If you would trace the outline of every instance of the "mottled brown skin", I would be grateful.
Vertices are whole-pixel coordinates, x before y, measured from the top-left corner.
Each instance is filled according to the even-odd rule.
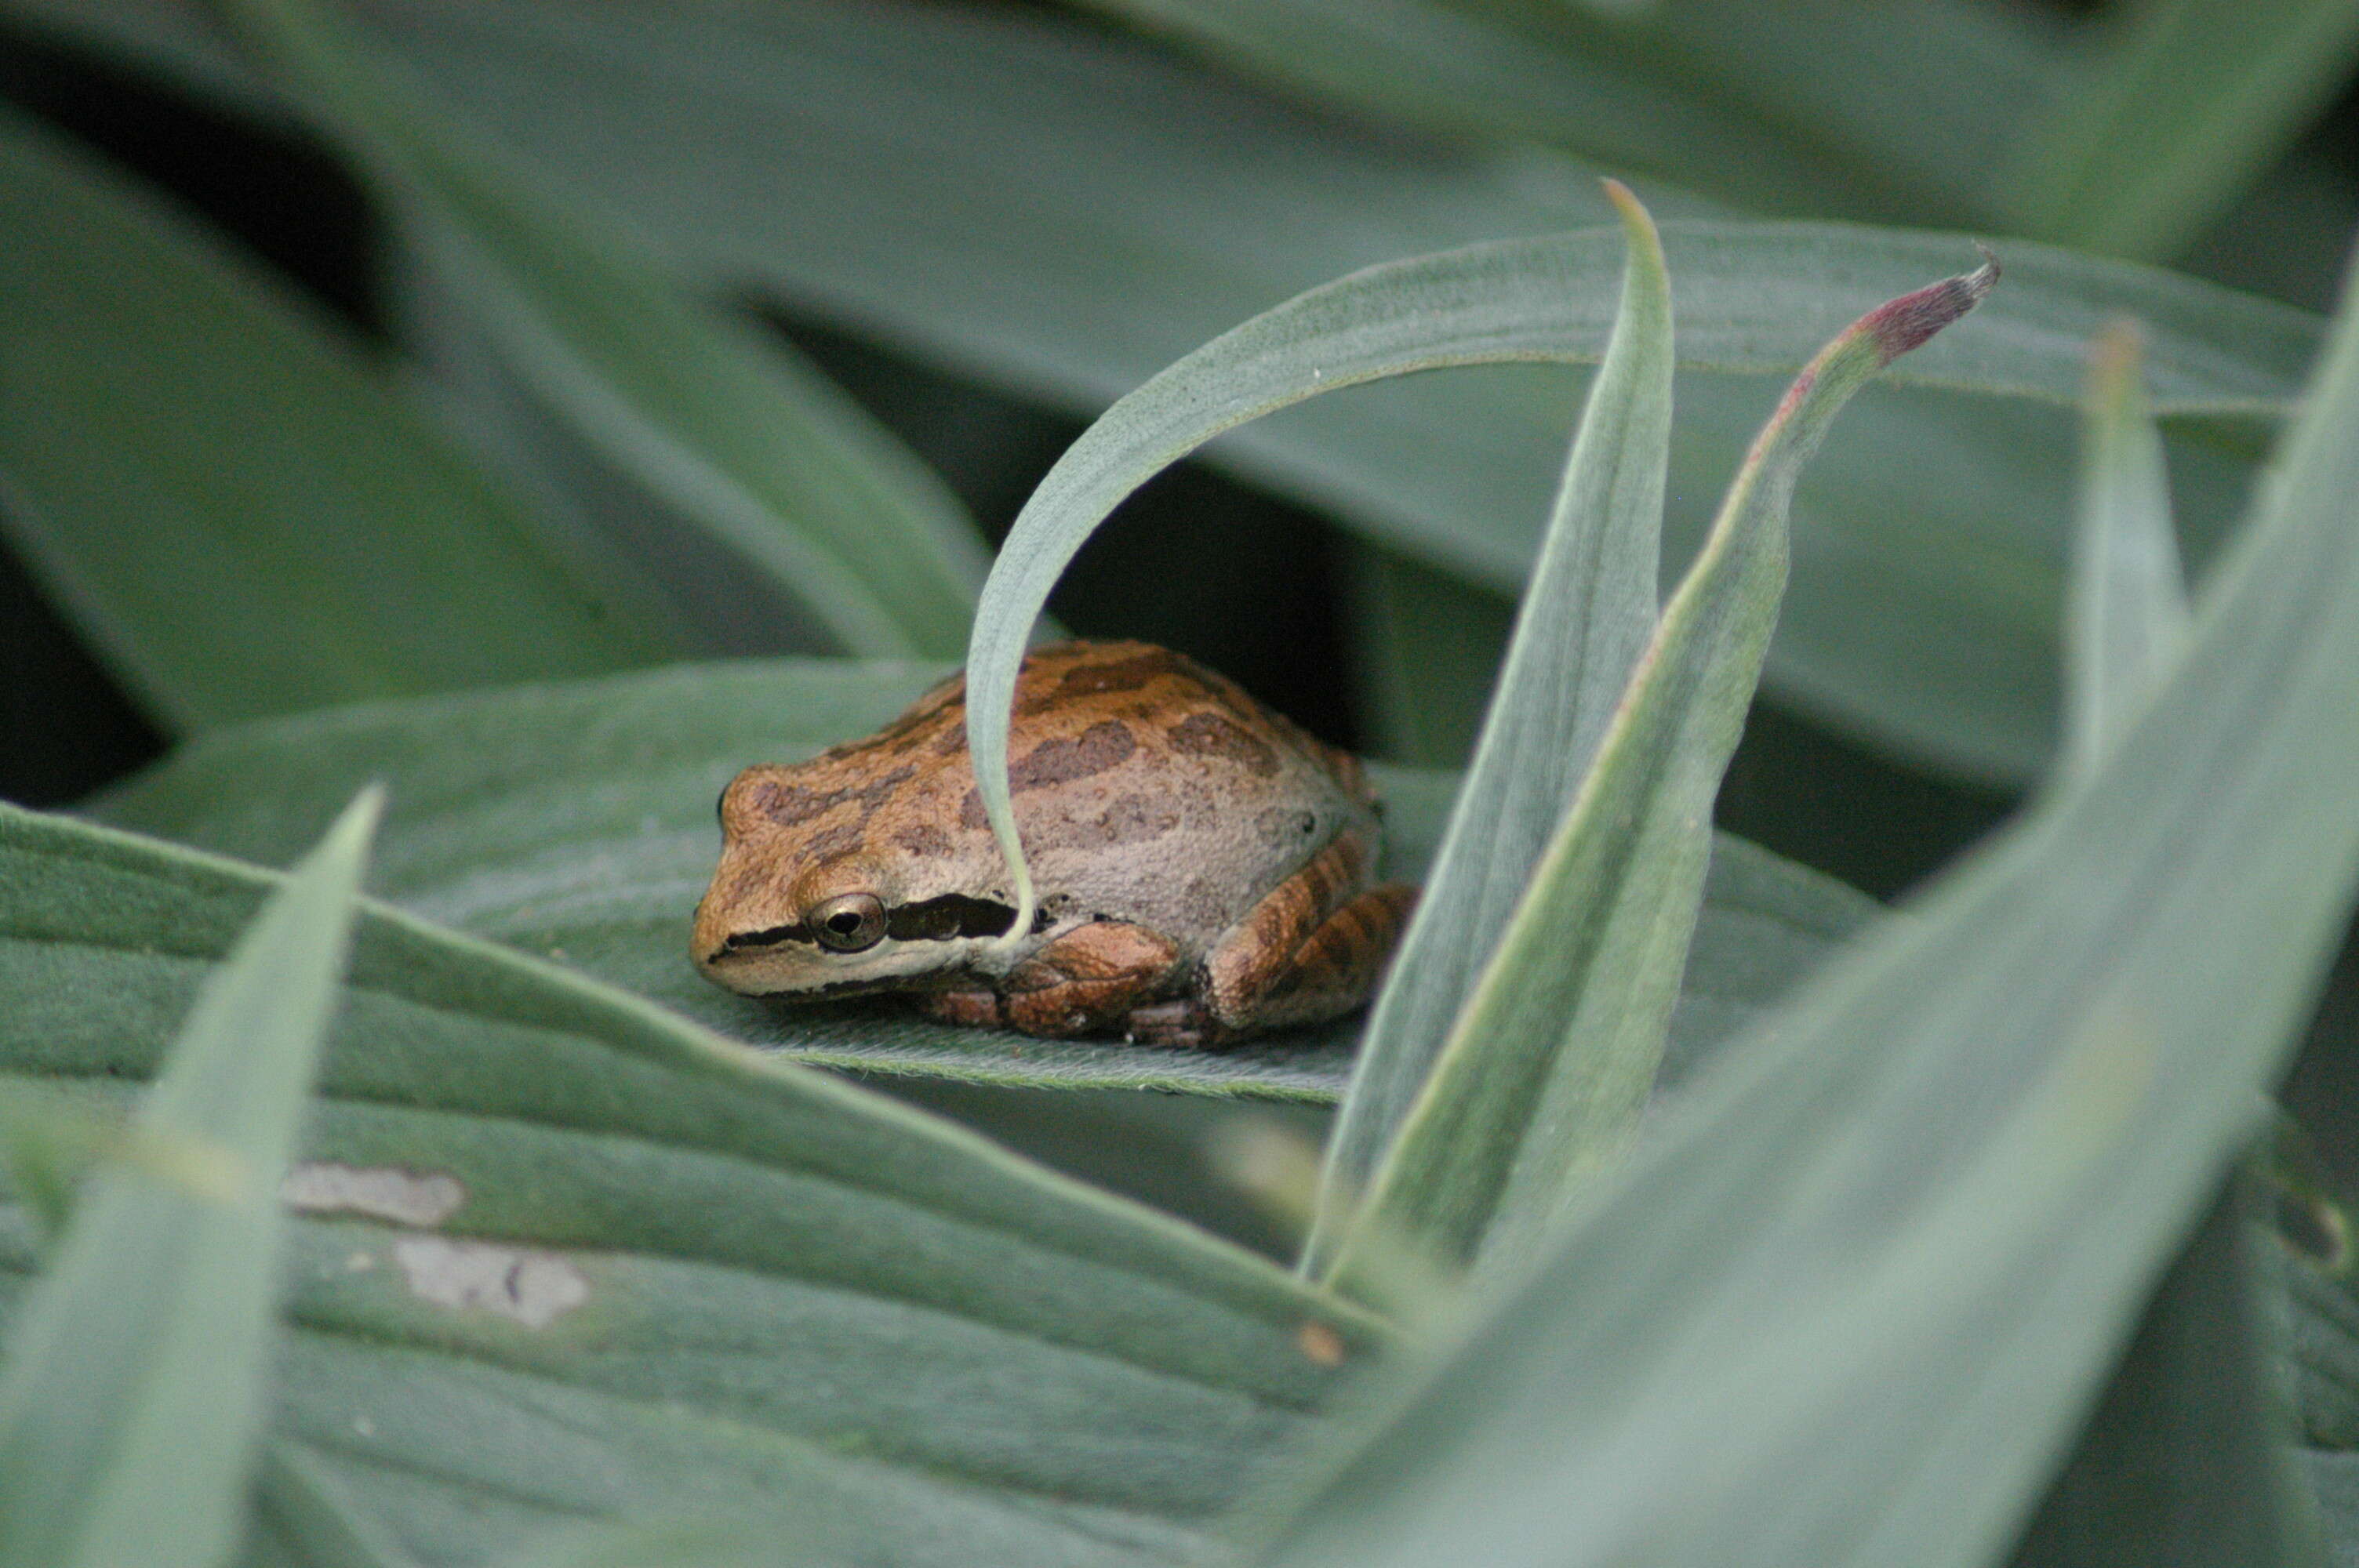
[[[1264,1029],[1331,1018],[1361,1003],[1379,979],[1414,895],[1407,886],[1372,886],[1377,809],[1359,763],[1263,708],[1232,683],[1172,652],[1144,643],[1072,642],[1034,651],[1017,682],[1009,753],[1016,817],[1041,898],[1033,931],[1003,942],[1015,903],[972,776],[962,678],[938,685],[881,731],[796,765],[761,764],[743,772],[722,797],[723,856],[696,916],[692,957],[710,979],[748,994],[812,999],[884,991],[910,993],[935,1018],[1054,1037],[1112,1035],[1154,1044],[1213,1045]]]

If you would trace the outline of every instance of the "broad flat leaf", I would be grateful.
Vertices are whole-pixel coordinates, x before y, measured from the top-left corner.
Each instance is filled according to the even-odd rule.
[[[1434,1019],[1417,1077],[1379,1081],[1373,1069],[1403,1064],[1371,1054],[1339,1120],[1321,1213],[1328,1246],[1310,1249],[1310,1265],[1339,1280],[1359,1277],[1370,1238],[1408,1238],[1428,1256],[1519,1274],[1538,1237],[1625,1150],[1656,1079],[1711,852],[1711,809],[1752,701],[1786,578],[1786,510],[1799,472],[1851,396],[1880,372],[1980,305],[1998,275],[1992,264],[1882,304],[1837,337],[1800,373],[1731,484],[1712,535],[1665,610],[1589,766],[1506,917],[1504,933],[1461,1008]]]
[[[335,701],[619,669],[672,651],[577,564],[560,557],[531,514],[379,376],[311,308],[100,163],[12,114],[0,125],[0,519],[49,590],[154,717],[183,730]]]
[[[133,1166],[101,1167],[91,1178],[46,1269],[11,1316],[0,1375],[0,1563],[21,1568],[212,1568],[235,1547],[245,1511],[246,1470],[262,1425],[284,1227],[277,1203],[334,1000],[377,797],[364,794],[275,895],[203,987],[137,1116],[160,1133],[207,1143],[217,1161],[212,1184],[192,1189]]]
[[[1252,313],[1353,268],[1480,240],[1563,229],[1605,218],[1589,171],[1549,156],[1371,136],[1288,111],[1146,49],[1031,13],[881,3],[575,7],[550,0],[378,0],[368,11],[397,51],[476,120],[568,182],[628,211],[696,276],[766,293],[954,370],[1088,415]],[[2051,742],[2071,429],[2058,414],[1880,388],[1853,410],[1794,509],[1796,572],[1767,678],[1779,696],[1886,744],[1990,778],[2022,780],[2039,769]],[[1537,546],[1575,387],[1563,373],[1508,368],[1424,379],[1317,404],[1234,433],[1209,459],[1334,511],[1354,529],[1498,590],[1515,591]],[[1786,59],[1777,93],[1857,95],[1858,123],[1919,126],[1928,167],[1970,165],[1945,106],[1969,108],[2011,52],[1970,19],[1949,54],[1928,53],[1926,24],[1956,7],[1813,5],[1647,9],[1730,80],[1751,51]],[[2316,319],[2159,274],[2062,256],[2049,395],[2071,399],[2077,345],[2106,313],[2129,309],[2157,325],[2158,348],[2186,321],[2243,371],[2190,392],[2199,401],[2288,397],[2315,338]],[[1951,265],[1955,242],[1842,229],[1784,278],[1826,294],[1792,317],[1788,374],[1855,308]],[[1681,393],[1669,536],[1691,548],[1775,388],[1716,378]],[[50,23],[84,29],[154,12],[128,0],[10,0]],[[2227,462],[2211,498],[2181,478],[2181,509],[2200,538],[2217,533],[2242,492],[2244,465]],[[1879,68],[1832,82],[1819,55],[1844,27],[1867,35]],[[2011,246],[2008,308],[2037,312],[2048,288],[2032,246]],[[1672,240],[1686,325],[1708,321],[1712,305]],[[1608,298],[1618,260],[1607,248],[1590,297]],[[2215,462],[2200,441],[2180,438],[2173,457]],[[1680,211],[1675,193],[1647,187],[1657,211]],[[1926,453],[1925,462],[1894,466],[1891,449]]]
[[[208,737],[91,807],[108,821],[248,860],[283,864],[361,781],[386,780],[391,797],[371,889],[422,916],[566,964],[651,998],[724,1034],[807,1061],[876,1071],[1068,1087],[1127,1087],[1324,1101],[1340,1097],[1357,1021],[1224,1054],[1186,1053],[950,1029],[880,1008],[786,1010],[720,990],[695,974],[686,959],[686,926],[719,851],[712,802],[735,772],[756,761],[793,761],[878,727],[944,673],[942,666],[783,660],[687,666],[595,682],[322,712]],[[1864,896],[1748,844],[1723,838],[1717,849],[1704,924],[1674,1031],[1675,1051],[1699,1056],[1785,989],[1875,910]],[[1437,843],[1457,780],[1448,775],[1381,769],[1377,784],[1386,802],[1386,874],[1417,878]]]
[[[2007,216],[2026,231],[2079,248],[2158,260],[2177,254],[2284,150],[2347,78],[2359,38],[2359,6],[2351,0],[2149,0],[2123,16],[2104,61],[2081,90],[2060,100],[2020,147],[2003,192]]]
[[[2173,664],[2186,638],[2189,611],[2172,516],[2164,450],[2145,406],[2140,382],[2140,346],[2135,329],[2121,325],[2099,339],[2092,365],[2073,571],[2065,633],[2067,672],[2065,750],[2072,764],[2086,769],[2125,730]]]
[[[334,10],[286,0],[244,0],[233,12],[365,172],[418,211],[417,227],[440,276],[544,402],[591,435],[604,453],[789,603],[800,605],[848,651],[873,656],[949,655],[961,647],[984,559],[980,541],[945,488],[853,403],[789,350],[770,351],[746,327],[679,294],[653,257],[620,222],[581,211],[506,168],[503,157],[370,56]]]
[[[282,1195],[299,1214],[273,1438],[398,1550],[429,1563],[480,1563],[557,1522],[742,1516],[812,1563],[1125,1564],[1182,1557],[1246,1478],[1308,1435],[1336,1372],[1379,1347],[1367,1323],[1247,1253],[1036,1168],[927,1116],[741,1049],[624,993],[364,902],[308,1139]],[[279,878],[256,869],[60,818],[0,809],[0,1076],[71,1087],[96,1106],[119,1104],[154,1066],[188,999]],[[19,1215],[0,1209],[0,1298],[16,1299],[34,1258]]]
[[[2349,524],[2359,465],[2359,324],[2346,317],[2262,502],[2213,583],[2186,658],[2121,742],[1905,914],[1884,922],[1697,1085],[1527,1280],[1505,1297],[1287,1531],[1287,1563],[1689,1562],[1980,1565],[2007,1547],[2095,1395],[2147,1292],[2255,1133],[2359,873],[2359,821],[2348,784],[2359,741],[2359,532]]]
[[[1328,1152],[1317,1220],[1306,1245],[1306,1267],[1324,1273],[1353,1218],[1373,1171],[1385,1160],[1478,979],[1506,935],[1535,867],[1583,784],[1640,656],[1656,631],[1663,491],[1671,423],[1673,306],[1659,241],[1647,213],[1618,186],[1629,247],[1614,337],[1577,429],[1542,552],[1518,613],[1470,770],[1386,985],[1378,999]],[[1694,859],[1698,876],[1710,851],[1708,810]],[[1440,1173],[1417,1172],[1405,1179],[1430,1191],[1443,1183]],[[1681,954],[1669,962],[1666,1007],[1677,996]],[[1406,1197],[1397,1189],[1370,1195],[1389,1208]],[[1443,1243],[1431,1249],[1445,1258],[1459,1250]]]

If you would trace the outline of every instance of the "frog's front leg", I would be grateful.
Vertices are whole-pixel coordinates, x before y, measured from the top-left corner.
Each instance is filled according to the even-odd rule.
[[[1124,1019],[1143,1000],[1165,988],[1180,953],[1171,940],[1143,925],[1102,920],[1077,928],[1050,942],[1007,974],[995,989],[947,990],[925,999],[923,1005],[935,1017],[958,1024],[999,1024],[1036,1035],[1056,1038],[1119,1033]]]
[[[1135,1009],[1124,1022],[1126,1037],[1143,1044],[1212,1046],[1245,1033],[1330,1019],[1363,1003],[1380,979],[1416,898],[1416,889],[1405,883],[1364,889],[1370,848],[1365,836],[1351,831],[1337,839],[1268,893],[1221,937],[1203,962],[1201,984],[1190,997]]]

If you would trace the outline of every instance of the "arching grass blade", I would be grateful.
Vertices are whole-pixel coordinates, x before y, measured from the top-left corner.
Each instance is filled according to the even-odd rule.
[[[1322,1272],[1353,1213],[1356,1195],[1391,1146],[1550,838],[1582,786],[1639,655],[1655,630],[1664,481],[1672,419],[1672,315],[1669,282],[1652,221],[1624,188],[1608,187],[1624,213],[1628,253],[1614,337],[1578,426],[1539,561],[1521,606],[1476,752],[1433,868],[1370,1022],[1329,1151],[1318,1218],[1306,1247],[1305,1268]]]
[[[0,1563],[18,1568],[209,1568],[227,1556],[245,1510],[246,1470],[264,1415],[263,1375],[272,1346],[282,1224],[278,1196],[336,994],[362,865],[380,803],[369,793],[354,803],[209,979],[139,1117],[160,1132],[217,1149],[219,1180],[200,1190],[134,1166],[100,1170],[81,1197],[49,1268],[11,1319],[0,1376]]]
[[[1354,1122],[1349,1099],[1335,1138],[1342,1180],[1356,1181],[1355,1155],[1374,1170],[1358,1227],[1412,1240],[1445,1260],[1516,1265],[1576,1190],[1625,1147],[1654,1082],[1697,914],[1711,843],[1710,810],[1758,680],[1787,574],[1786,514],[1799,473],[1850,396],[1886,365],[1976,307],[1996,278],[1995,263],[1879,306],[1832,341],[1801,372],[1732,484],[1712,533],[1664,614],[1575,800],[1563,815],[1485,969],[1411,1102],[1390,1123]],[[1350,1244],[1311,1260],[1314,1268],[1350,1279]]]

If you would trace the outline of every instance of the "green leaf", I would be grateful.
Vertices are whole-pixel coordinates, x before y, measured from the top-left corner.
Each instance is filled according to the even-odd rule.
[[[2028,1526],[2017,1555],[2025,1563],[2157,1561],[2299,1564],[2315,1559],[2312,1509],[2293,1470],[2290,1420],[2278,1397],[2272,1316],[2250,1253],[2254,1206],[2248,1182],[2234,1176],[2157,1288],[2075,1450]],[[2186,642],[2189,613],[2178,560],[2161,448],[2138,395],[2138,335],[2121,322],[2098,339],[2092,358],[2077,555],[2068,623],[2068,751],[2074,771],[2094,769],[2166,679]]]
[[[2161,261],[2178,253],[2278,157],[2347,78],[2359,39],[2359,5],[2347,0],[2146,0],[2125,16],[2094,80],[2060,102],[2022,146],[2004,191],[2010,218],[2027,232],[2074,247]]]
[[[14,1568],[204,1568],[225,1560],[241,1529],[247,1465],[262,1422],[282,1227],[277,1202],[333,1001],[377,797],[364,793],[282,887],[202,989],[138,1115],[147,1125],[218,1149],[218,1181],[194,1189],[133,1168],[101,1170],[75,1209],[50,1265],[11,1315],[0,1379],[0,1563]]]
[[[1194,44],[1208,54],[1318,97],[1459,135],[1549,141],[1622,168],[1644,168],[1758,210],[1919,222],[1975,211],[1982,174],[2011,130],[2071,79],[2052,30],[2003,11],[1920,3],[1864,9],[1835,4],[1791,4],[1766,12],[1741,0],[1685,0],[1677,5],[1535,5],[1450,0],[1087,0],[1088,5]]]
[[[962,643],[984,559],[979,540],[946,489],[851,400],[788,350],[768,351],[748,329],[679,295],[648,253],[615,222],[601,224],[503,167],[503,157],[369,59],[332,9],[288,0],[238,0],[232,12],[359,162],[389,192],[413,207],[438,271],[543,399],[749,570],[808,610],[848,652],[874,656],[950,655]]]
[[[1245,1481],[1315,1433],[1338,1366],[1363,1365],[1384,1343],[1370,1321],[1253,1256],[1016,1160],[982,1140],[861,1090],[760,1057],[624,993],[364,901],[353,941],[347,1002],[330,1036],[310,1134],[282,1194],[297,1214],[273,1436],[367,1529],[422,1563],[483,1562],[563,1522],[742,1517],[814,1563],[1124,1564],[1183,1557]],[[65,819],[0,808],[0,1079],[57,1084],[106,1106],[156,1065],[172,1022],[277,876]],[[25,1226],[0,1209],[0,1302],[19,1301],[33,1258]]]
[[[2272,1364],[2277,1328],[2261,1296],[2252,1193],[2240,1177],[2216,1201],[2162,1280],[2076,1449],[2025,1531],[2016,1560],[2028,1568],[2058,1564],[2152,1563],[2283,1565],[2288,1568],[2321,1563],[2315,1506],[2296,1469],[2292,1424]]]
[[[695,665],[592,682],[322,712],[211,735],[92,806],[108,821],[249,860],[283,864],[362,781],[387,780],[393,797],[371,876],[374,891],[426,917],[557,960],[647,996],[721,1033],[802,1060],[882,1072],[1066,1087],[1127,1087],[1332,1102],[1343,1091],[1357,1020],[1221,1054],[1187,1053],[947,1028],[882,1008],[786,1009],[724,992],[696,975],[686,958],[687,925],[719,851],[712,803],[736,771],[758,760],[792,761],[877,728],[944,673],[942,666],[788,660]],[[1864,896],[1745,843],[1721,839],[1698,956],[1674,1030],[1676,1050],[1698,1055],[1763,1007],[1875,910]],[[1385,769],[1376,777],[1386,806],[1386,874],[1415,879],[1431,855],[1457,784],[1454,776]]]
[[[2359,318],[2345,317],[2259,507],[2216,578],[2190,646],[2168,684],[2106,757],[1824,972],[1682,1098],[1533,1272],[1442,1358],[1293,1525],[1276,1560],[1291,1564],[1603,1561],[1645,1552],[1693,1563],[1984,1564],[2006,1548],[2093,1399],[2149,1290],[2255,1134],[2359,874],[2359,828],[2348,766],[2359,748],[2359,541],[2347,514],[2359,478]]]
[[[1637,662],[1656,630],[1663,490],[1672,417],[1672,308],[1660,244],[1650,219],[1625,189],[1608,188],[1624,209],[1629,254],[1611,345],[1580,421],[1539,560],[1521,606],[1467,780],[1374,1014],[1328,1152],[1318,1217],[1306,1249],[1306,1267],[1325,1272],[1374,1171],[1384,1159],[1499,941],[1550,838],[1582,787]],[[1462,1250],[1440,1236],[1421,1235],[1444,1258]],[[1390,1223],[1400,1193],[1375,1195]],[[1426,1187],[1440,1173],[1418,1172],[1409,1184]],[[1710,853],[1707,822],[1694,870]],[[1666,1003],[1677,995],[1676,962]]]
[[[1337,1126],[1327,1211],[1332,1238],[1343,1222],[1345,1194],[1364,1187],[1350,1236],[1310,1249],[1310,1263],[1341,1281],[1359,1274],[1367,1237],[1407,1238],[1433,1258],[1521,1272],[1531,1249],[1579,1192],[1624,1152],[1653,1087],[1694,925],[1711,846],[1711,807],[1745,724],[1785,582],[1787,507],[1800,471],[1846,402],[1879,371],[1979,305],[1997,277],[1995,263],[1888,301],[1837,337],[1801,373],[1732,482],[1712,534],[1662,616],[1597,748],[1528,875],[1498,906],[1505,932],[1462,1006],[1433,1017],[1416,1077],[1381,1086],[1372,1074],[1384,1011],[1372,1030],[1371,1055]],[[1614,516],[1652,546],[1646,517]],[[1544,603],[1526,610],[1538,624],[1550,612]],[[1622,460],[1648,462],[1644,447]]]
[[[798,1542],[762,1535],[739,1525],[727,1523],[590,1527],[557,1532],[504,1563],[502,1568],[776,1568],[790,1560]]]
[[[153,715],[189,729],[336,701],[623,668],[662,656],[666,645],[557,553],[534,519],[291,295],[111,170],[13,114],[0,121],[0,362],[8,394],[0,414],[0,519],[50,592]]]
[[[1351,269],[1477,241],[1589,225],[1607,218],[1591,171],[1551,155],[1382,135],[1289,110],[1129,40],[1026,9],[917,10],[817,0],[785,8],[690,0],[653,9],[532,0],[389,0],[370,12],[397,52],[473,120],[565,181],[630,212],[690,275],[733,291],[749,287],[941,367],[1088,416],[1238,320]],[[1767,678],[1779,699],[1911,755],[1990,779],[2025,781],[2044,766],[2055,729],[2057,645],[2080,345],[2111,314],[2130,310],[2154,325],[2158,365],[2185,353],[2194,379],[2158,398],[2284,406],[2317,341],[2317,318],[2168,275],[2014,244],[2004,306],[2034,322],[2044,406],[1883,386],[1851,410],[1793,515],[1797,568]],[[1405,381],[1235,430],[1206,460],[1331,510],[1356,532],[1498,592],[1518,591],[1561,460],[1572,378],[1528,365]],[[1783,117],[1825,97],[1864,146],[1918,135],[1917,165],[1940,178],[1989,165],[1978,115],[2009,135],[2020,120],[2012,27],[1962,18],[1951,5],[1655,5],[1617,31],[1739,83],[1751,58],[1782,62],[1752,76]],[[1775,275],[1778,294],[1753,301],[1791,335],[1771,373],[1788,376],[1866,299],[1894,294],[1952,265],[1954,240],[1823,226],[1818,243],[1728,257],[1742,298]],[[1776,389],[1713,375],[1683,386],[1666,531],[1677,554],[1691,548]],[[2187,429],[2172,440],[2182,516],[2199,541],[2234,514],[2250,472]],[[1669,237],[1687,329],[1717,317],[1703,271]],[[131,0],[11,0],[85,32]],[[1620,257],[1610,233],[1597,235],[1582,298],[1609,298]],[[2023,345],[1994,312],[1976,333],[2019,376]],[[1658,212],[1682,211],[1676,193],[1647,187]],[[1873,60],[1852,73],[1824,69],[1832,58]]]
[[[2066,749],[2071,765],[2088,769],[2125,730],[2175,661],[2186,639],[2189,611],[2179,560],[2163,446],[2147,412],[2140,386],[2140,342],[2135,328],[2120,323],[2100,338],[2093,354],[2070,611],[2066,623],[2067,700]]]
[[[416,1559],[394,1542],[390,1531],[364,1513],[347,1490],[326,1472],[320,1461],[299,1444],[281,1441],[266,1446],[255,1482],[255,1523],[253,1543],[264,1563],[281,1560],[308,1568],[416,1568]],[[267,1555],[274,1547],[279,1556]]]
[[[1192,46],[1213,59],[1325,103],[1343,104],[1450,135],[1554,144],[1616,168],[1647,169],[1760,209],[1856,217],[1897,215],[1907,205],[1881,182],[1850,178],[1821,152],[1723,99],[1643,68],[1593,36],[1570,40],[1534,36],[1506,16],[1421,0],[1087,0],[1086,6]],[[1571,28],[1582,25],[1569,6],[1563,13]]]

